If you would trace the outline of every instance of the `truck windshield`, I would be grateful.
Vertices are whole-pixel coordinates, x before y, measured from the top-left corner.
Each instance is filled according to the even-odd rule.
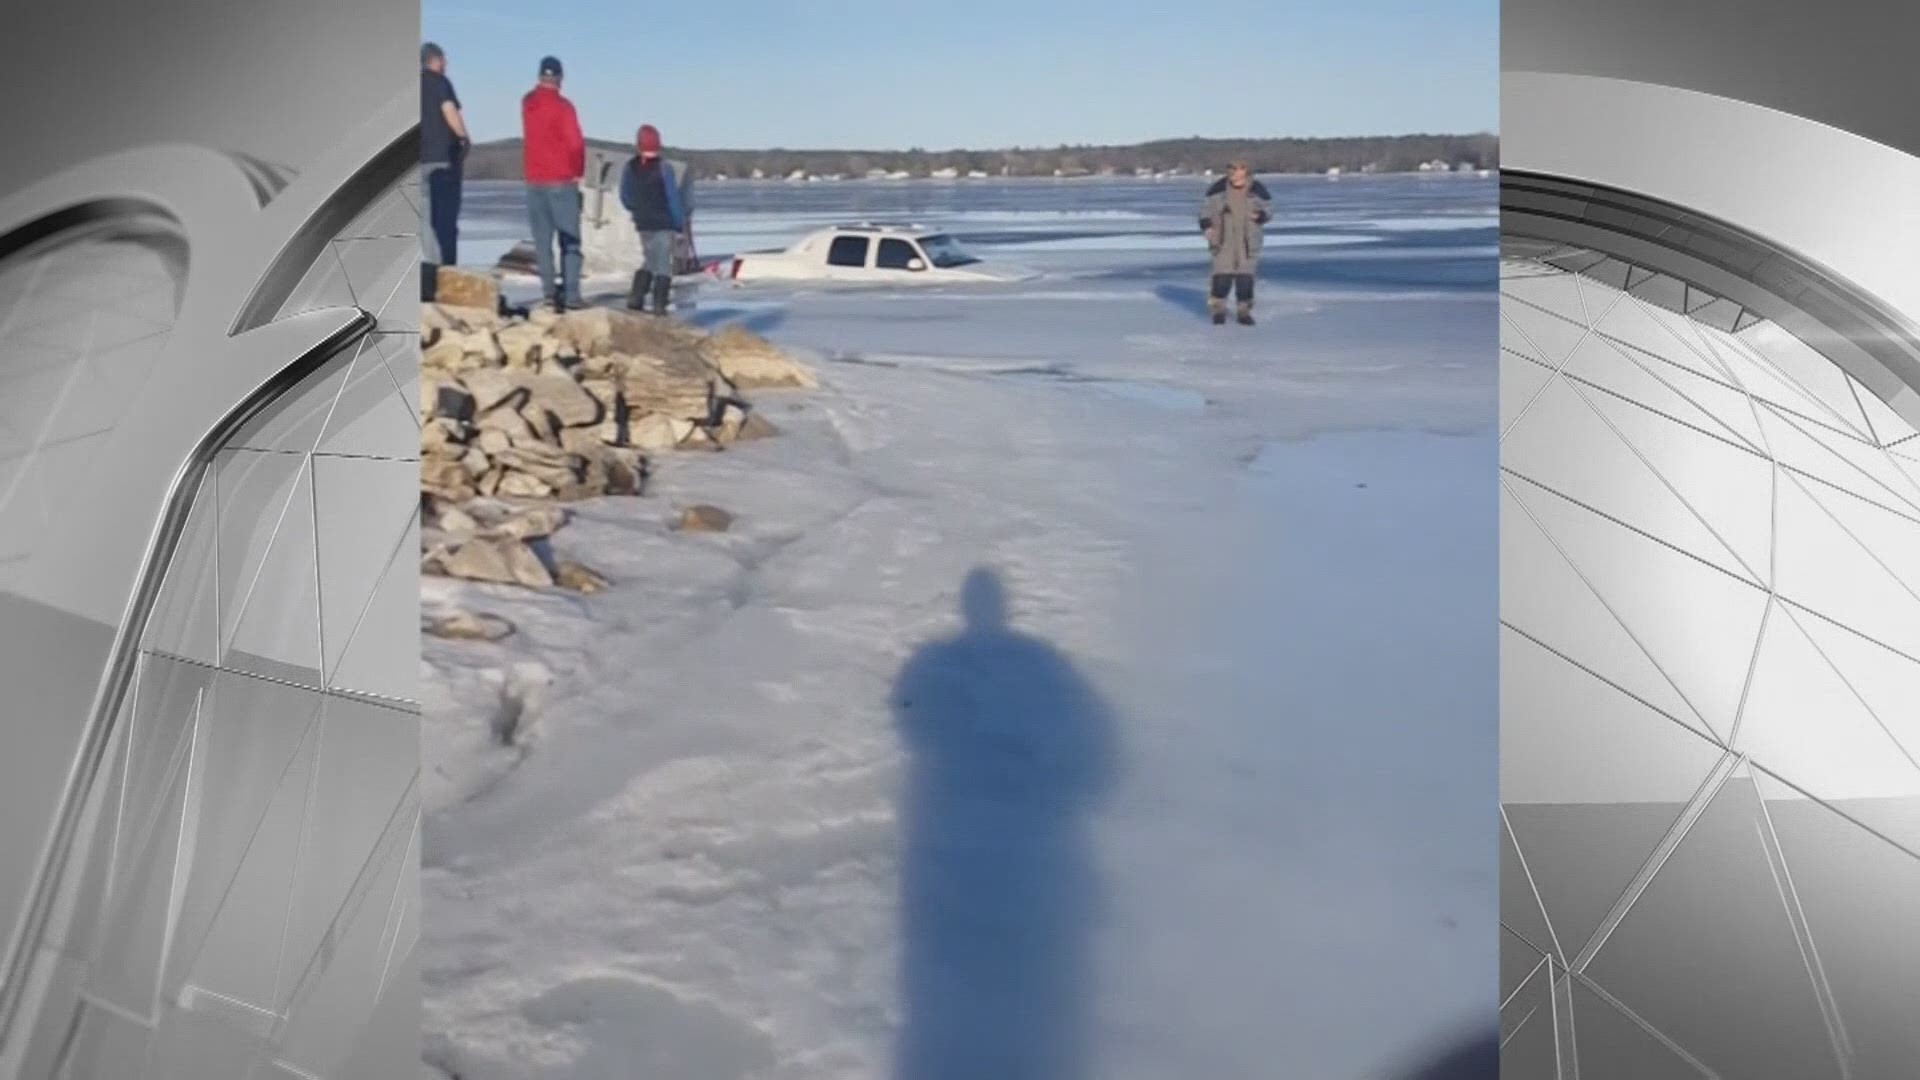
[[[939,268],[951,268],[973,264],[980,261],[962,248],[952,237],[944,235],[933,235],[921,239],[920,244],[931,264]]]

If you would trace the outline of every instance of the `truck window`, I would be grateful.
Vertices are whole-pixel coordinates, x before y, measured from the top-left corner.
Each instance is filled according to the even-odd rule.
[[[900,239],[884,238],[880,242],[876,266],[882,269],[906,270],[911,260],[919,258],[919,253],[912,243]]]
[[[832,241],[827,258],[829,265],[840,267],[865,268],[870,244],[869,238],[862,236],[839,236]]]

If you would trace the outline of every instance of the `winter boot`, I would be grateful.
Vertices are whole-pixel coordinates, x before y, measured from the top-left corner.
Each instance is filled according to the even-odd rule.
[[[422,261],[420,265],[420,281],[421,301],[426,304],[435,302],[437,291],[437,275],[438,265]]]
[[[1213,325],[1224,325],[1227,315],[1224,302],[1216,298],[1210,298],[1208,304],[1209,311]]]
[[[1236,319],[1239,324],[1245,326],[1251,326],[1255,325],[1255,320],[1252,313],[1252,309],[1250,304],[1242,304],[1238,307]]]
[[[653,286],[654,274],[650,271],[643,269],[635,272],[632,279],[630,293],[627,304],[629,310],[644,312]]]
[[[672,281],[670,277],[663,275],[655,276],[652,287],[655,314],[663,318],[669,315]]]

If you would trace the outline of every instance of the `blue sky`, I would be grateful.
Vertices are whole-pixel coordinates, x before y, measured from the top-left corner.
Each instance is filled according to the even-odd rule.
[[[447,49],[453,79],[477,139],[518,134],[518,99],[533,83],[539,56],[554,53],[567,65],[566,87],[590,136],[627,139],[642,121],[657,124],[670,144],[706,148],[944,149],[1129,142],[1179,136],[1316,136],[1491,131],[1497,128],[1498,0],[1215,0],[1197,5],[1129,0],[835,0],[831,2],[671,0],[422,0],[423,35]]]

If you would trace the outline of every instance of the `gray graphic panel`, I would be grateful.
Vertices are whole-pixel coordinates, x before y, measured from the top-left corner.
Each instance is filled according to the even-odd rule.
[[[1897,1078],[1910,1075],[1920,1051],[1920,787],[1920,440],[1911,421],[1915,339],[1846,284],[1721,224],[1621,193],[1522,175],[1506,180],[1502,285],[1502,923],[1503,1075],[1522,1078],[1627,1077]]]
[[[56,975],[23,1031],[23,1077],[247,1077],[272,1068],[291,1076],[401,1075],[414,1064],[417,990],[409,981],[417,924],[417,567],[417,428],[398,371],[417,344],[413,248],[385,251],[360,233],[366,222],[409,215],[410,170],[378,196],[322,255],[350,268],[343,282],[378,306],[371,330],[332,354],[211,451],[140,639],[133,674],[68,862],[55,919],[37,945]],[[84,242],[50,249],[71,260],[91,254]]]
[[[417,1071],[417,568],[417,493],[414,10],[368,0],[294,8],[193,0],[132,11],[81,2],[11,12],[0,58],[39,89],[43,124],[16,133],[0,175],[0,460],[0,675],[10,747],[0,765],[0,1079],[409,1076]]]

